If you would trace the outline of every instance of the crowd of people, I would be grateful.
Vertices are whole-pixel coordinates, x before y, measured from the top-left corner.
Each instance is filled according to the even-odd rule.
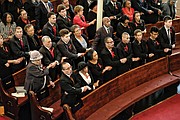
[[[76,112],[76,104],[81,102],[81,98],[104,83],[134,68],[164,56],[172,54],[172,49],[175,48],[175,31],[172,25],[172,21],[175,17],[176,11],[175,0],[168,0],[164,3],[160,0],[106,0],[104,6],[103,18],[102,20],[103,26],[96,30],[97,4],[97,0],[77,0],[77,5],[73,7],[69,2],[69,0],[61,0],[61,4],[54,8],[52,3],[48,0],[26,0],[24,4],[19,0],[3,0],[0,7],[1,20],[0,25],[0,76],[2,79],[26,67],[26,73],[25,88],[27,91],[32,90],[36,93],[50,83],[54,87],[53,81],[60,77],[60,83],[62,91],[62,105],[67,104],[71,106],[73,111]],[[148,40],[144,40],[143,35],[146,31],[145,24],[151,23],[155,23],[160,20],[164,20],[164,25],[160,29],[155,26],[151,28],[149,38]]]

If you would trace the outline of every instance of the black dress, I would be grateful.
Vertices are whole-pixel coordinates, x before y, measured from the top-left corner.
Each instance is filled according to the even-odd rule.
[[[92,64],[91,62],[88,62],[88,67],[91,72],[92,75],[94,79],[94,82],[98,82],[96,81],[99,80],[100,86],[103,82],[103,76],[102,72],[104,68],[103,69],[103,65],[101,60],[100,58],[96,64]]]

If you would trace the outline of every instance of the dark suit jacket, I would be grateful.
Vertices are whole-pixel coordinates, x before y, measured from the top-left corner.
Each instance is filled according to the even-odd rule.
[[[43,87],[44,81],[44,76],[47,76],[49,73],[49,69],[46,68],[45,70],[41,70],[40,67],[30,62],[27,67],[26,72],[26,77],[24,87],[27,92],[30,90],[35,91],[33,92],[37,92]],[[46,84],[47,82],[47,81],[51,80],[47,77]]]
[[[82,93],[82,88],[81,90],[80,85],[78,85],[76,81],[71,80],[68,76],[63,73],[62,74],[60,79],[61,93],[62,91],[61,105],[67,104],[72,107],[80,101],[80,98],[77,96]]]
[[[44,26],[42,30],[42,35],[45,36],[46,35],[50,37],[52,41],[57,43],[60,38],[59,34],[59,30],[57,24],[55,24],[56,28],[56,36],[54,36],[54,32],[52,27],[50,23],[48,21]]]
[[[110,28],[110,33],[107,33],[105,28],[103,27],[105,26],[103,26],[99,28],[96,32],[95,38],[92,44],[92,47],[100,54],[103,48],[105,47],[104,40],[106,37],[110,37],[114,38],[113,31],[114,33],[112,25]]]
[[[118,67],[119,69],[121,63],[120,60],[119,56],[119,52],[117,48],[114,48],[112,49],[115,55],[114,58],[112,56],[110,52],[107,48],[104,48],[101,53],[101,56],[103,63],[104,66],[112,66],[112,70],[105,72],[104,76],[104,80],[105,82],[114,78],[119,74],[120,74],[118,70]]]
[[[31,36],[27,35],[26,34],[27,38],[29,44],[30,50],[39,50],[41,46],[40,40],[39,39],[37,35],[35,33],[34,36],[33,36],[35,40],[36,41],[33,40]]]
[[[142,39],[140,44],[137,40],[134,40],[132,44],[133,53],[134,57],[138,57],[141,59],[136,63],[138,63],[136,67],[145,63],[145,59],[148,58],[148,50],[146,46],[146,42],[143,40]]]
[[[172,45],[175,44],[176,40],[175,42],[176,39],[175,36],[175,32],[174,27],[172,27],[170,28],[171,38],[171,45],[166,31],[166,30],[164,26],[159,30],[159,40],[161,41],[159,41],[163,49],[164,48],[168,48],[172,49]]]
[[[148,60],[150,61],[154,60],[166,55],[164,52],[164,50],[161,46],[159,42],[156,40],[152,40],[150,37],[147,41],[148,51],[148,53],[154,53],[154,56]]]
[[[50,52],[46,47],[42,46],[39,50],[39,51],[43,56],[42,60],[42,64],[45,66],[47,66],[51,63],[57,60],[60,64],[61,58],[61,54],[55,45],[53,45],[54,51],[54,59],[52,56]],[[52,79],[52,81],[56,80],[57,79],[58,69],[59,71],[59,66],[54,67],[56,68],[50,68],[49,71],[50,73],[49,74]]]
[[[42,29],[44,25],[48,22],[48,20],[47,16],[48,12],[43,3],[40,1],[38,5],[36,6],[35,11],[35,16],[37,23],[37,29]],[[53,6],[51,2],[49,1],[48,0],[48,4],[51,12],[53,12]]]
[[[24,46],[24,48],[22,48],[20,44],[20,40],[14,36],[13,37],[10,41],[10,47],[12,51],[14,59],[16,59],[20,57],[24,57],[28,58],[29,56],[28,52],[30,51],[29,44],[26,36],[23,35],[22,38]]]
[[[58,14],[57,16],[57,20],[56,20],[59,30],[66,28],[66,29],[70,30],[71,26],[73,25],[71,19],[69,18],[66,19],[62,17],[62,16]]]

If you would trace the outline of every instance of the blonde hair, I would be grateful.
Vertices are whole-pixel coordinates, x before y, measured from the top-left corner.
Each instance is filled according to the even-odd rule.
[[[82,10],[84,9],[84,7],[80,5],[78,5],[74,7],[74,13],[76,14]]]

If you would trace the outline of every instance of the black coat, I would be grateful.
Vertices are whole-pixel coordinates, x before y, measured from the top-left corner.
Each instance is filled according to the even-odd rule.
[[[118,70],[118,67],[119,69],[121,63],[120,62],[119,53],[117,48],[113,48],[112,50],[113,50],[115,56],[113,58],[110,52],[107,48],[104,48],[101,53],[101,56],[103,63],[104,66],[110,66],[113,68],[109,71],[105,72],[104,77],[104,81],[107,82],[107,81],[112,79],[116,77],[116,76],[120,74]]]
[[[42,60],[42,64],[45,66],[47,66],[51,63],[55,61],[58,61],[60,64],[61,58],[61,54],[55,45],[54,44],[52,48],[54,49],[53,54],[54,52],[54,57],[52,56],[50,52],[46,47],[42,46],[39,50],[39,51],[43,56]],[[57,64],[55,68],[50,68],[49,70],[49,74],[52,79],[52,81],[55,81],[57,78],[58,73],[59,69],[59,65],[58,67]]]
[[[56,20],[59,30],[66,28],[66,29],[70,30],[71,26],[73,25],[71,19],[69,18],[64,18],[60,15],[58,13],[57,18],[57,20]]]
[[[44,26],[42,30],[42,35],[45,36],[46,35],[50,37],[52,41],[57,43],[58,42],[60,38],[59,34],[59,30],[57,24],[55,24],[56,28],[56,34],[55,32],[56,36],[55,37],[53,29],[50,23],[48,21]]]
[[[75,107],[73,106],[78,103],[80,101],[80,97],[78,96],[82,93],[82,89],[81,89],[79,84],[77,84],[79,83],[73,80],[63,73],[61,76],[60,80],[61,92],[62,92],[61,105],[67,104],[71,107]]]
[[[42,29],[44,25],[48,22],[48,20],[47,16],[48,12],[43,3],[40,1],[40,2],[35,9],[35,18],[37,22],[37,29]],[[53,12],[54,11],[53,6],[51,2],[48,2],[49,7],[51,12]]]
[[[27,36],[27,40],[28,40],[29,46],[30,47],[30,50],[39,50],[41,46],[41,43],[38,37],[35,33],[33,37],[34,37],[34,39],[31,37],[32,36],[26,35]],[[35,40],[35,41],[34,41]]]

